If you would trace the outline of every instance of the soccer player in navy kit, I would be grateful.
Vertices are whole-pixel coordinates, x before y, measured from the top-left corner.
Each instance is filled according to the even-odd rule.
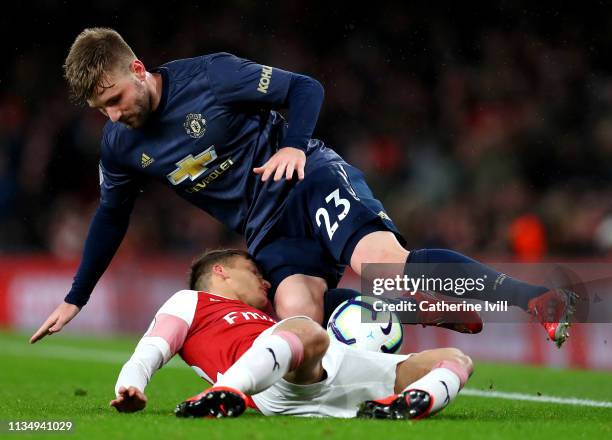
[[[559,344],[565,340],[574,298],[570,292],[522,283],[453,251],[438,249],[406,250],[401,235],[379,201],[374,198],[361,173],[312,136],[323,98],[323,87],[312,78],[220,53],[173,61],[149,72],[118,33],[107,28],[85,29],[73,43],[65,63],[65,75],[74,97],[103,112],[110,120],[104,128],[101,146],[100,173],[101,198],[86,240],[83,257],[71,289],[65,299],[31,338],[31,343],[60,330],[85,305],[95,285],[107,267],[126,233],[133,204],[143,181],[152,178],[162,181],[179,195],[246,237],[248,249],[271,280],[276,314],[281,318],[304,314],[322,323],[325,291],[335,288],[347,264],[360,276],[363,263],[400,263],[409,277],[487,278],[486,291],[477,299],[506,300],[539,317],[550,338]],[[288,125],[276,110],[288,108]],[[417,263],[458,263],[454,266]]]

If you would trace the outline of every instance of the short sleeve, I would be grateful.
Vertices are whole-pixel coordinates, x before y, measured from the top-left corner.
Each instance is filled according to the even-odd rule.
[[[211,56],[208,60],[207,70],[211,87],[218,101],[223,104],[251,102],[260,102],[275,107],[282,107],[285,102],[293,73],[280,69],[260,64],[225,53],[220,53]]]

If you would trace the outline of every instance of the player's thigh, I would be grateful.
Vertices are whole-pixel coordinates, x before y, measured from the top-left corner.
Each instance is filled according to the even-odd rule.
[[[303,385],[311,384],[322,380],[324,376],[324,372],[322,360],[327,351],[330,344],[330,340],[326,332],[322,327],[307,316],[294,316],[281,321],[265,331],[256,339],[253,345],[263,344],[266,337],[272,334],[277,334],[281,332],[290,332],[300,340],[296,341],[291,338],[285,338],[290,345],[293,353],[301,352],[301,362],[295,369],[285,375],[284,379],[292,384]]]
[[[284,331],[290,332],[298,338],[302,345],[302,360],[299,366],[284,376],[284,379],[292,383],[304,385],[319,382],[323,377],[322,359],[328,349],[330,341],[326,331],[317,323],[304,317],[292,318],[282,321],[274,331],[276,333]]]
[[[322,277],[300,274],[292,274],[282,280],[276,289],[274,300],[274,305],[277,315],[282,319],[297,315],[306,315],[318,323],[321,323],[323,319],[323,308],[324,294],[327,289],[327,283]]]
[[[297,315],[306,315],[320,323],[323,317],[323,299],[324,293],[328,288],[335,287],[343,273],[344,267],[336,263],[326,250],[322,247],[320,242],[312,237],[285,237],[278,235],[257,251],[254,256],[263,271],[265,277],[271,284],[269,295],[275,306],[275,310],[280,318],[285,318]]]
[[[304,346],[304,350],[311,352],[321,352],[321,357],[329,344],[329,338],[326,331],[317,323],[305,316],[296,316],[291,318],[285,319],[277,324],[273,330],[273,334],[285,331],[291,332],[296,335]]]
[[[454,348],[441,348],[437,349],[427,350],[412,355],[397,366],[395,389],[399,393],[409,385],[427,374],[438,364],[443,361],[447,360],[465,363],[471,369],[471,360],[458,349]]]

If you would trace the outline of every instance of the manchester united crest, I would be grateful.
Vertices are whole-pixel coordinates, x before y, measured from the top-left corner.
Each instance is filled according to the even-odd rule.
[[[203,136],[206,130],[206,121],[201,114],[191,113],[186,116],[184,127],[188,135],[193,138],[199,138]]]

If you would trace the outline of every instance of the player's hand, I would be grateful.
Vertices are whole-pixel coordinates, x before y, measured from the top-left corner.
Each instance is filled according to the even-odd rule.
[[[284,175],[287,180],[291,180],[296,170],[299,181],[304,179],[304,170],[306,159],[304,151],[293,147],[282,147],[263,165],[253,169],[254,173],[262,175],[261,180],[265,182],[274,172],[274,181],[279,181]]]
[[[123,386],[118,389],[119,395],[115,399],[110,401],[109,405],[115,407],[120,412],[134,412],[139,411],[145,408],[147,402],[147,398],[144,393],[137,388],[132,386],[127,389]]]
[[[34,343],[48,335],[61,331],[62,328],[79,313],[80,309],[78,306],[69,303],[63,302],[54,310],[44,323],[33,335],[30,340],[30,343]]]

